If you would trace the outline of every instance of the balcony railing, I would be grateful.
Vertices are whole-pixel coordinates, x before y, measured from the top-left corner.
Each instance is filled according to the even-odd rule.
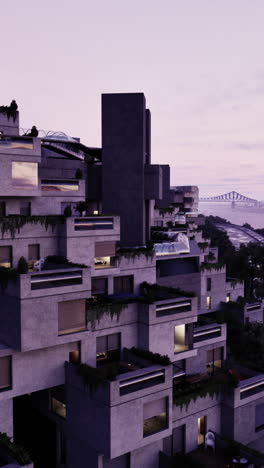
[[[165,382],[165,373],[164,369],[159,370],[145,373],[145,371],[140,370],[140,374],[138,376],[138,371],[133,372],[133,376],[119,381],[120,396],[124,395],[147,388],[160,384]]]
[[[251,378],[246,381],[242,381],[240,385],[240,398],[241,400],[247,398],[251,396],[256,395],[262,392],[264,392],[264,375],[260,375]]]
[[[252,311],[259,310],[261,308],[262,304],[262,302],[258,302],[254,303],[248,304],[246,306],[246,311],[250,312]]]
[[[192,301],[190,300],[179,300],[181,301],[176,301],[164,302],[161,304],[157,304],[156,307],[156,316],[158,317],[162,317],[179,313],[184,312],[188,312],[192,310]]]
[[[41,180],[41,190],[44,191],[50,191],[65,192],[78,191],[79,189],[79,181],[77,180],[67,179],[69,180],[63,179],[65,180],[59,179],[54,180],[50,179],[44,179],[46,180]]]
[[[0,139],[0,149],[11,149],[15,150],[18,149],[33,150],[33,138],[27,137],[7,136],[1,136]]]
[[[58,287],[82,284],[82,270],[74,270],[76,271],[68,270],[61,272],[55,272],[32,274],[31,277],[31,290],[35,290],[42,289]]]
[[[222,328],[221,326],[211,325],[207,326],[198,327],[194,329],[193,338],[193,342],[196,343],[203,341],[220,337],[222,334]]]
[[[82,217],[78,218],[74,218],[74,230],[77,231],[98,230],[107,230],[114,229],[114,219],[111,217]]]

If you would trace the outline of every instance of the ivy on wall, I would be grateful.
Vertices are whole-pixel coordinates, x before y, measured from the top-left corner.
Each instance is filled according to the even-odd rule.
[[[45,227],[46,231],[51,226],[53,231],[57,225],[64,224],[65,220],[65,217],[61,215],[34,216],[33,216],[9,215],[10,216],[0,217],[0,228],[2,235],[2,239],[6,233],[10,233],[11,237],[15,239],[15,234],[20,232],[20,231],[26,224],[36,225],[38,224]]]

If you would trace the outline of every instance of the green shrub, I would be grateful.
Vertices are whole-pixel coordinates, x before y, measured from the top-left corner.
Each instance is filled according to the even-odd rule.
[[[18,262],[17,269],[18,274],[26,274],[28,271],[28,264],[25,258],[23,256],[21,257],[20,258]]]

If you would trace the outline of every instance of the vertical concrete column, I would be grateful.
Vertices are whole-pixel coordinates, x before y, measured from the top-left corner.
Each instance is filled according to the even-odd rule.
[[[11,398],[12,399],[8,399],[0,401],[0,432],[2,432],[6,433],[9,437],[13,437],[13,399]]]

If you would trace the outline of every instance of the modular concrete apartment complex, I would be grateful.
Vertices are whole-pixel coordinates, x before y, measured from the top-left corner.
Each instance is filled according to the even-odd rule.
[[[226,395],[222,392],[186,400],[187,386],[205,387],[224,365],[226,354],[226,324],[202,324],[199,315],[214,312],[223,301],[235,300],[243,294],[243,285],[227,280],[225,269],[218,261],[216,248],[210,248],[210,240],[202,239],[196,203],[197,187],[170,187],[170,166],[151,164],[151,118],[142,93],[126,94],[106,94],[102,96],[102,148],[88,147],[78,140],[57,132],[38,137],[33,130],[25,136],[19,136],[19,114],[16,109],[0,108],[0,268],[0,459],[2,467],[73,468],[159,468],[174,453],[191,451],[203,443],[207,429],[248,444],[264,435],[264,375],[247,374],[234,390]],[[257,304],[245,311],[245,316],[260,314],[261,306]]]

